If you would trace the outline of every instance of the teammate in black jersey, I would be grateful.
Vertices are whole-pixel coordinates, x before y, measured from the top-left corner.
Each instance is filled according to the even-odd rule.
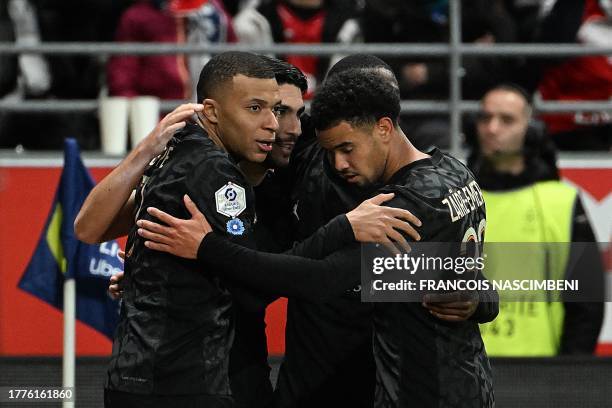
[[[335,169],[348,183],[366,187],[382,182],[397,195],[392,204],[410,209],[427,221],[420,234],[427,240],[459,242],[472,230],[475,240],[484,223],[484,207],[479,205],[458,220],[443,201],[447,195],[473,182],[472,174],[457,161],[434,150],[429,156],[414,149],[398,127],[399,101],[398,90],[371,73],[357,71],[341,74],[324,86],[313,105],[320,141],[333,158]],[[488,311],[470,320],[451,324],[436,319],[419,304],[382,305],[375,311],[375,354],[377,365],[377,383],[376,406],[489,406],[493,404],[490,370],[476,322],[494,318],[497,304],[488,302]],[[210,233],[202,242],[197,255],[201,262],[211,263],[221,268],[224,276],[229,276],[253,287],[292,296],[320,299],[346,289],[359,280],[359,258],[353,247],[338,251],[319,261],[280,255],[266,255],[234,246]],[[227,259],[239,259],[251,265],[247,274],[228,268]],[[339,248],[330,241],[320,254],[320,258]],[[154,213],[165,221],[175,223],[177,219],[170,219],[160,212]],[[151,224],[146,224],[149,229],[164,232]],[[488,300],[496,300],[493,292]],[[298,248],[293,254],[301,255]]]
[[[350,402],[352,406],[372,406],[374,379],[373,360],[371,356],[371,308],[359,302],[359,292],[351,290],[346,295],[340,296],[324,305],[313,304],[296,298],[290,298],[285,361],[281,367],[277,389],[277,405],[290,406],[333,406],[342,402]],[[348,192],[339,196],[331,190],[322,200],[317,201],[330,184],[327,178],[329,171],[321,173],[324,154],[316,143],[313,128],[306,126],[311,131],[304,142],[299,142],[298,157],[292,157],[291,166],[287,169],[287,156],[296,141],[300,129],[299,115],[304,111],[300,91],[304,84],[300,83],[300,72],[284,62],[267,58],[275,72],[280,88],[281,101],[277,139],[269,156],[263,164],[241,162],[241,167],[254,185],[259,182],[258,177],[271,167],[276,170],[272,173],[268,172],[261,183],[255,187],[256,203],[258,221],[255,233],[258,248],[276,251],[290,245],[295,236],[303,239],[336,215],[352,210],[363,195],[350,196]],[[263,318],[250,318],[252,335],[242,337],[239,330],[233,347],[249,350],[254,359],[261,357],[265,360],[265,345],[260,345],[263,334]],[[289,197],[311,208],[321,207],[321,201],[335,210],[320,213],[322,217],[307,217],[293,226],[288,216],[293,214],[288,206]],[[354,66],[375,68],[385,64],[380,59],[366,55],[356,55],[344,59],[333,68],[330,74]],[[261,387],[251,378],[253,388]],[[398,234],[394,229],[388,228],[390,234]],[[249,398],[258,394],[250,391]],[[307,177],[295,175],[306,172]],[[308,186],[309,182],[322,185]],[[307,193],[314,190],[317,194]]]
[[[265,364],[265,336],[261,342],[259,334],[263,335],[263,319],[242,319],[248,314],[241,313],[236,314],[237,336],[240,341],[234,342],[230,368],[230,375],[232,391],[240,400],[241,406],[266,406],[266,393],[262,393],[262,387],[266,389],[267,375],[267,364],[264,371],[260,367]],[[190,163],[194,161],[199,163],[196,167],[203,167],[207,165],[198,158],[198,152],[202,150],[214,150],[214,146],[197,147],[203,137],[196,134],[202,131],[197,127],[188,125],[185,132],[179,135],[180,142],[171,144],[164,154],[156,160],[147,175],[151,176],[146,183],[146,191],[151,193],[151,202],[159,203],[164,200],[169,200],[165,205],[168,210],[172,211],[177,201],[177,194],[172,194],[173,183],[163,184],[158,188],[150,187],[159,178],[164,178],[176,179],[176,183],[180,184],[182,178],[196,177],[198,170]],[[107,178],[95,189],[103,195],[93,193],[88,200],[77,222],[77,229],[83,238],[83,232],[94,230],[94,235],[85,235],[85,239],[94,240],[99,239],[100,235],[116,233],[121,229],[116,229],[117,221],[124,221],[120,228],[130,224],[128,220],[124,220],[114,212],[110,211],[106,208],[94,208],[98,205],[103,207],[115,205],[118,200],[114,197],[109,197],[109,192],[122,192],[124,196],[129,191],[130,185],[129,181],[138,170],[133,161],[126,160]],[[214,197],[215,205],[198,204],[203,208],[219,211],[219,201],[222,205],[227,205],[226,199],[235,203],[229,205],[229,210],[223,210],[227,213],[240,210],[243,204],[235,202],[241,200],[241,188],[224,185],[220,190],[216,190],[207,198]],[[185,124],[178,121],[186,119],[193,109],[201,111],[201,107],[187,106],[180,108],[164,120],[160,125],[161,135],[154,132],[148,139],[163,139],[174,129]],[[142,404],[147,402],[143,396],[133,396],[110,390],[107,395],[109,405],[116,405],[120,399],[127,404]],[[240,217],[229,219],[226,224],[218,223],[217,227],[233,236],[240,236],[249,232],[246,228],[243,233]],[[215,171],[210,171],[210,180],[203,178],[205,186],[194,186],[191,193],[206,195],[210,186],[223,180],[223,175],[215,179]],[[220,125],[228,132],[239,128],[241,124],[226,110],[222,112],[224,121]],[[191,387],[196,393],[200,385],[191,383],[180,384],[180,378],[175,378],[176,382],[174,386],[168,383],[166,393],[172,394],[174,388],[180,391],[184,387]],[[217,155],[212,154],[208,164],[216,171],[225,167],[215,165]],[[137,150],[129,156],[139,155],[135,162],[142,162],[142,158],[149,153]],[[155,401],[161,404],[171,404],[172,398],[156,397]],[[194,285],[192,293],[192,301],[197,297],[198,289],[205,289]],[[164,362],[164,366],[160,370],[172,370],[172,362]],[[172,400],[183,406],[189,402],[184,398]],[[85,221],[90,222],[94,214],[100,217],[93,217],[94,228],[89,225],[80,225]],[[171,279],[161,284],[162,290],[168,289]],[[176,156],[180,158],[178,169],[173,167]],[[192,398],[210,403],[206,396]],[[250,203],[250,192],[245,188],[245,197]],[[245,329],[241,333],[250,332],[249,336],[240,335],[241,324]],[[294,108],[282,104],[279,108],[290,110]],[[145,340],[150,341],[156,340],[145,333]],[[134,201],[130,200],[123,210],[128,209]],[[239,300],[249,299],[248,295],[241,295]],[[232,372],[232,367],[236,368],[237,361],[237,368],[243,372]],[[295,116],[302,107],[298,106],[296,112],[290,112]],[[235,302],[232,306],[235,311],[239,306]],[[128,265],[132,255],[128,250]],[[263,365],[261,355],[261,345],[263,345]],[[130,240],[130,245],[134,243],[133,234]],[[246,227],[252,226],[250,222],[245,223]],[[223,364],[221,355],[218,361]],[[187,311],[194,309],[186,306]],[[217,193],[223,193],[219,199]],[[255,315],[262,315],[256,310]],[[197,367],[197,359],[193,360]],[[221,341],[227,341],[221,336]],[[219,376],[219,382],[224,380]],[[129,278],[126,283],[131,284]],[[167,323],[172,326],[173,321]],[[193,137],[185,134],[194,134]],[[111,221],[115,221],[110,227]],[[252,171],[249,175],[254,176]]]
[[[389,205],[409,209],[422,219],[424,225],[420,231],[423,241],[440,242],[462,242],[467,238],[480,242],[485,222],[484,201],[481,196],[459,216],[447,203],[452,194],[464,188],[473,188],[476,184],[470,171],[457,160],[436,150],[426,155],[414,148],[398,126],[399,94],[369,75],[350,75],[346,73],[333,78],[318,94],[313,104],[313,113],[321,144],[333,157],[335,168],[350,184],[369,185],[382,181],[386,186],[379,191],[394,192],[396,197]],[[474,320],[449,324],[431,317],[418,303],[376,303],[374,317],[374,353],[377,369],[376,407],[406,407],[410,406],[439,407],[463,406],[468,407],[486,407],[494,405],[490,367],[477,324]]]
[[[285,343],[286,347],[285,357],[280,369],[276,392],[276,406],[289,407],[331,407],[341,405],[356,407],[371,407],[374,393],[374,364],[371,352],[371,305],[360,303],[360,294],[357,286],[323,303],[316,303],[295,297],[289,297]],[[275,230],[271,239],[290,236],[298,240],[304,239],[337,215],[350,211],[367,196],[364,192],[347,186],[324,161],[325,153],[316,142],[313,131],[306,116],[303,121],[306,134],[299,141],[286,171],[277,171],[274,176],[283,175],[281,180],[277,177],[268,180],[268,189],[291,191],[293,224],[286,222],[285,211],[262,203],[266,198],[261,188],[256,188],[258,207],[275,208],[275,212],[266,211],[271,215],[258,224],[258,230],[272,219],[283,220],[282,228]],[[330,70],[330,75],[354,67],[377,70],[387,65],[376,57],[364,55],[355,55],[344,59]],[[384,79],[395,80],[389,68],[380,73]],[[279,186],[279,181],[288,182],[289,186]],[[287,197],[280,196],[276,201],[284,202]],[[390,229],[389,233],[400,235],[395,230]]]
[[[133,226],[128,237],[122,316],[115,338],[106,384],[105,404],[110,407],[131,406],[161,406],[204,407],[233,406],[228,371],[243,369],[241,359],[229,358],[235,326],[241,324],[239,308],[257,307],[256,299],[244,294],[231,296],[229,283],[199,272],[196,264],[148,250]],[[122,218],[121,213],[139,219],[148,217],[145,208],[153,203],[176,215],[184,213],[183,195],[188,194],[211,215],[211,221],[220,232],[244,245],[252,245],[255,216],[254,199],[252,189],[236,165],[238,160],[263,161],[271,148],[278,125],[275,110],[280,101],[278,87],[272,70],[256,55],[245,53],[226,53],[213,58],[202,71],[198,85],[198,99],[204,105],[198,109],[200,126],[181,124],[185,127],[150,165],[137,191],[136,198],[111,215],[122,229],[134,224]],[[96,211],[86,211],[82,219],[92,218]],[[188,109],[180,117],[187,118]],[[181,126],[173,123],[174,130]]]

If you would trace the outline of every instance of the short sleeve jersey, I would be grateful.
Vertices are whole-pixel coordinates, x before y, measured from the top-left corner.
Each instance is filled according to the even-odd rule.
[[[478,324],[471,320],[455,323],[445,322],[434,317],[419,303],[376,303],[374,314],[374,354],[377,370],[377,385],[375,403],[376,408],[423,407],[494,407],[491,369],[479,331]],[[396,172],[380,192],[385,193],[394,192],[395,198],[388,205],[409,210],[424,223],[420,231],[422,242],[458,243],[470,240],[482,243],[486,216],[484,203],[480,189],[471,172],[459,161],[435,149],[429,153],[432,157],[413,162]]]

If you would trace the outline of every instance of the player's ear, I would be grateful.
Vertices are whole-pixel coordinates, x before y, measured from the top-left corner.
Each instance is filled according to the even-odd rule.
[[[203,104],[204,105],[203,112],[204,117],[210,122],[214,124],[218,124],[218,105],[216,101],[212,99],[204,99]]]
[[[381,117],[377,122],[375,126],[375,130],[383,142],[389,142],[391,139],[392,133],[395,127],[393,121],[388,117]]]

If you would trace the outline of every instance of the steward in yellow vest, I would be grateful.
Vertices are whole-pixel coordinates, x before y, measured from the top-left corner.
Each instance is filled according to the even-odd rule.
[[[525,93],[513,85],[502,85],[491,90],[482,98],[481,111],[476,122],[476,136],[471,141],[473,150],[467,162],[483,191],[487,213],[487,223],[485,231],[485,275],[490,280],[567,280],[578,279],[596,292],[599,302],[593,302],[593,290],[588,302],[557,294],[565,292],[521,292],[521,301],[504,301],[500,291],[500,313],[493,322],[481,325],[482,336],[489,356],[551,356],[561,354],[590,354],[594,352],[603,318],[603,305],[604,271],[600,255],[595,244],[586,246],[571,245],[577,242],[596,242],[576,189],[560,181],[557,167],[554,147],[542,129],[529,124],[531,109]]]

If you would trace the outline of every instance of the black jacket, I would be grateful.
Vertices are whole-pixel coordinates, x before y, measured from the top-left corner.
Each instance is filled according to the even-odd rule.
[[[235,347],[234,334],[251,321],[241,310],[254,303],[253,311],[258,311],[255,302],[238,305],[245,297],[234,292],[230,284],[222,281],[208,270],[202,271],[196,262],[148,249],[134,226],[130,232],[126,248],[124,293],[120,322],[116,332],[106,385],[107,389],[140,394],[167,395],[207,394],[211,396],[228,396],[237,390],[229,381],[230,371],[243,372],[234,363],[248,365],[256,357],[253,353],[235,356],[234,351],[248,352],[251,342],[242,342],[244,349]],[[181,198],[187,193],[207,216],[213,228],[241,245],[254,246],[253,226],[255,215],[253,191],[231,158],[208,138],[199,127],[189,125],[171,141],[164,153],[157,158],[146,171],[136,195],[136,219],[151,219],[145,208],[154,206],[180,218],[189,218]],[[245,265],[234,264],[238,269]],[[232,353],[230,366],[230,348]]]

